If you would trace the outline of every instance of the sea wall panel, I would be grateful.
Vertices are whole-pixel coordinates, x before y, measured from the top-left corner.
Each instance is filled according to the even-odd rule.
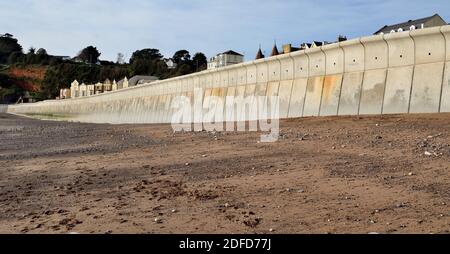
[[[362,86],[360,106],[359,114],[381,114],[382,112],[383,100],[385,91],[387,71],[386,69],[376,69],[374,70],[367,70],[364,74],[363,84]]]
[[[281,67],[281,74],[280,76],[281,80],[293,80],[294,78],[294,61],[292,57],[288,54],[284,54],[277,57],[279,59]]]
[[[302,51],[298,51],[291,54],[294,60],[294,77],[297,78],[308,78],[309,76],[309,61],[308,54],[307,56],[303,50]]]
[[[256,66],[256,82],[259,83],[263,83],[268,82],[269,75],[268,74],[268,61],[267,63],[266,59],[261,59],[253,62]]]
[[[342,85],[340,98],[339,105],[338,115],[358,115],[360,97],[361,93],[361,88],[364,72],[351,72],[349,73],[344,73]]]
[[[409,113],[409,107],[412,84],[414,69],[415,55],[414,42],[410,35],[410,31],[404,32],[385,34],[384,37],[388,45],[389,59],[385,93],[383,105],[383,113]]]
[[[444,68],[444,63],[431,63],[427,64],[415,65],[414,73],[411,96],[410,109],[409,113],[435,113],[439,112],[440,102],[441,98],[442,80]]]
[[[388,51],[388,47],[387,43],[384,39],[383,35],[377,35],[373,36],[363,37],[360,40],[363,45],[365,57],[364,58],[364,70],[385,69],[388,67],[389,56]]]
[[[364,63],[365,59],[364,57],[365,55],[363,46],[359,39],[354,39],[352,40],[344,41],[339,43],[340,47],[343,49],[344,53],[344,72],[360,72],[364,71],[364,67],[365,67]]]
[[[281,78],[281,62],[276,57],[272,57],[270,61],[267,61],[268,75],[268,81],[279,81]],[[263,83],[265,81],[263,81],[259,83]]]
[[[315,48],[307,49],[306,48],[305,52],[308,56],[309,60],[309,76],[311,77],[320,76],[324,76],[325,74],[325,70],[326,62],[325,64],[326,59],[324,54],[320,47]]]
[[[322,76],[316,76],[318,77],[313,77],[308,79],[307,85],[303,112],[303,116],[318,116],[319,114],[320,108],[320,104],[322,92],[324,77]]]
[[[404,113],[408,113],[411,87],[413,74],[413,70],[414,66],[403,67],[389,68],[387,74],[386,86],[384,99],[383,104],[383,114]]]
[[[280,80],[279,91],[279,112],[280,118],[287,118],[288,116],[290,99],[292,90],[293,81],[291,80],[282,80],[281,82]]]
[[[258,102],[255,99],[256,84],[247,84],[246,87],[244,95],[244,99],[247,104],[248,102],[248,108],[245,108],[242,116],[245,118],[241,120],[248,120],[252,121],[257,120],[257,109],[254,105]]]
[[[415,64],[411,96],[410,109],[409,113],[434,113],[439,111],[441,100],[441,96],[443,81],[443,72],[444,70],[446,43],[440,27],[432,27],[434,28],[414,30],[410,34],[414,41],[415,47]]]
[[[243,82],[238,82],[239,85],[252,84],[257,83],[257,69],[256,65],[252,64],[249,64],[245,66],[246,70],[246,82],[242,83]]]
[[[344,53],[342,49],[337,42],[333,44],[322,46],[322,49],[326,57],[325,62],[326,62],[326,66],[325,71],[326,75],[341,74],[344,72]]]
[[[442,90],[441,101],[440,112],[450,112],[450,62],[446,62],[445,66]]]
[[[338,111],[339,101],[342,82],[343,77],[341,73],[336,75],[332,75],[326,76],[324,78],[322,94],[320,110],[320,115],[322,116],[337,115]]]

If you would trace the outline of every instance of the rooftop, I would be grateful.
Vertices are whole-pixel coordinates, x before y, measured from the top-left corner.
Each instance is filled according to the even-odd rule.
[[[241,56],[243,56],[243,55],[232,50],[227,50],[229,51],[226,51],[220,54],[236,55]]]
[[[389,33],[393,30],[397,31],[398,29],[409,30],[411,26],[420,27],[422,23],[423,24],[429,21],[434,18],[440,19],[443,26],[447,23],[437,14],[434,14],[434,15],[427,17],[413,20],[409,20],[405,22],[400,23],[391,25],[386,25],[381,28],[373,34],[385,33]]]

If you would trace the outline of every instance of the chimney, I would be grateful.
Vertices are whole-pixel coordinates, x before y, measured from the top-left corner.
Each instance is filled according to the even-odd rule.
[[[283,50],[283,52],[284,54],[292,52],[292,45],[290,44],[286,44],[282,46]]]

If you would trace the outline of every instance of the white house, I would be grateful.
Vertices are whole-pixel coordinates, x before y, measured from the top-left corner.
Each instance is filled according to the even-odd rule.
[[[244,60],[244,56],[234,51],[231,50],[218,54],[210,59],[208,63],[208,69],[213,69],[222,67],[234,64],[242,63]]]
[[[70,91],[71,89],[70,95],[71,93],[71,98],[74,98],[79,97],[79,84],[77,80],[74,80],[71,84]]]
[[[174,69],[178,66],[177,65],[173,60],[169,58],[170,59],[164,59],[165,64],[167,65],[168,69]]]
[[[77,97],[83,97],[88,96],[87,91],[87,87],[85,83],[81,83],[83,84],[79,85],[79,96]]]

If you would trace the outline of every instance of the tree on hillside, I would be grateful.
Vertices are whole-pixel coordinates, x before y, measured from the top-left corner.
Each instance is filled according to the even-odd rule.
[[[102,66],[101,70],[100,71],[98,80],[101,81],[108,79],[118,81],[124,78],[125,76],[130,77],[128,72],[127,68],[123,66],[112,65],[110,66]]]
[[[205,55],[203,53],[199,52],[197,53],[195,53],[192,59],[194,69],[197,71],[205,70],[207,67],[207,59]]]
[[[175,53],[172,58],[174,62],[178,65],[181,65],[185,63],[189,63],[191,57],[189,53],[189,51],[185,50],[180,50],[176,52]]]
[[[43,48],[39,48],[36,52],[35,58],[34,59],[34,63],[36,64],[40,64],[47,65],[50,61],[51,56],[48,55],[46,50]]]
[[[159,50],[158,49],[148,48],[146,49],[138,50],[133,53],[130,59],[130,64],[132,64],[138,59],[151,61],[155,59],[162,59],[163,57]]]
[[[14,64],[18,62],[23,61],[23,56],[22,52],[14,52],[10,54],[8,58],[8,63],[10,64]]]
[[[45,49],[41,48],[38,50],[37,51],[34,47],[30,47],[28,51],[28,52],[24,58],[20,59],[17,60],[16,63],[33,64],[37,64],[46,65],[49,63],[50,57],[47,53]]]
[[[193,70],[191,65],[186,63],[180,65],[176,68],[174,76],[178,76],[185,75],[192,73],[193,73]]]
[[[41,48],[37,50],[36,53],[38,55],[48,55],[46,50],[43,48]]]
[[[13,38],[13,35],[7,33],[5,34],[0,36],[0,63],[7,63],[8,61],[9,56],[14,52],[22,52],[22,46],[19,44],[17,39]]]
[[[0,36],[1,37],[9,38],[13,38],[13,35],[8,33],[4,33],[6,34]]]
[[[36,49],[34,47],[30,47],[28,50],[27,54],[30,55],[34,55],[36,53]]]
[[[23,95],[24,90],[21,87],[13,85],[13,80],[7,75],[0,73],[0,104],[5,104],[12,103],[16,102],[21,95]]]
[[[149,48],[135,51],[130,59],[130,75],[155,75],[159,76],[162,74],[158,72],[158,67],[162,61],[163,56],[158,49],[153,49]]]
[[[79,55],[78,53],[78,58],[79,58],[86,63],[94,64],[98,62],[99,57],[101,54],[97,49],[97,48],[93,46],[89,46],[80,51]]]

